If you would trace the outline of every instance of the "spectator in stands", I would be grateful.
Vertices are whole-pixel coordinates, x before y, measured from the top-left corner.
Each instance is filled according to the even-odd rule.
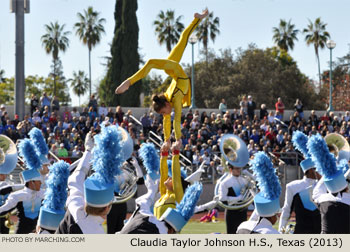
[[[57,153],[58,158],[59,157],[68,157],[68,152],[66,148],[64,147],[64,143],[61,143]]]
[[[95,96],[96,95],[92,94],[89,101],[88,106],[89,108],[92,107],[94,112],[97,114],[98,110],[98,104],[96,98],[95,100]]]
[[[16,128],[18,124],[20,121],[19,122],[19,118],[18,114],[15,114],[14,119],[11,123],[14,127],[15,128]]]
[[[249,120],[252,120],[254,117],[256,107],[256,103],[253,101],[252,96],[248,95],[247,111],[248,112]]]
[[[100,116],[104,115],[102,116],[107,116],[108,112],[108,110],[106,106],[105,107],[105,103],[101,103],[101,105],[98,110],[98,115]]]
[[[220,104],[219,105],[219,109],[222,115],[226,113],[227,109],[227,107],[225,99],[222,99]]]
[[[81,117],[80,116],[80,114],[76,107],[73,107],[71,114],[72,118],[76,117],[77,118]]]
[[[268,115],[268,112],[265,104],[261,104],[260,113],[260,120],[264,119],[266,117],[267,119]]]
[[[57,111],[58,113],[60,109],[60,106],[59,101],[57,96],[53,96],[53,98],[51,102],[51,108],[53,112]]]
[[[30,105],[31,113],[32,115],[33,113],[36,109],[38,106],[39,108],[39,100],[35,94],[32,94],[31,99]]]
[[[122,122],[124,117],[124,112],[123,112],[121,107],[119,106],[116,107],[116,111],[115,118],[117,119],[119,126]]]
[[[283,120],[284,113],[285,107],[283,103],[281,98],[279,96],[278,99],[275,105],[276,115],[277,118],[281,120]]]
[[[40,111],[37,109],[38,110],[34,111],[32,119],[33,123],[33,124],[40,123],[41,121],[40,115]]]
[[[295,112],[296,111],[297,111],[301,119],[305,118],[304,117],[303,106],[302,102],[298,99],[296,99],[296,101],[294,105]]]
[[[92,122],[93,121],[94,121],[97,116],[97,113],[91,105],[89,108],[88,115]]]
[[[140,121],[142,125],[143,129],[143,133],[146,135],[147,135],[151,128],[151,124],[152,122],[150,117],[149,117],[147,112],[146,111],[140,119]]]
[[[245,95],[242,97],[242,101],[241,99],[239,106],[240,104],[240,112],[241,112],[243,111],[244,118],[245,116],[248,112],[248,104],[247,97]]]
[[[47,106],[50,113],[51,109],[50,111],[51,102],[51,98],[49,96],[48,97],[46,92],[43,92],[43,94],[40,99],[40,103],[42,111],[43,111],[45,106]]]
[[[80,151],[78,144],[77,146],[76,144],[72,152],[72,157],[75,158],[80,158],[82,155],[81,149]]]
[[[188,122],[192,122],[192,121],[194,117],[194,116],[191,109],[189,109],[187,113],[185,115],[185,120],[186,118]]]

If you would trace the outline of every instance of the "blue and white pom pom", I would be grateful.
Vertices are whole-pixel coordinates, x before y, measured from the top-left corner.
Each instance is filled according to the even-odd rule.
[[[23,158],[25,162],[27,167],[29,170],[36,169],[40,169],[41,167],[41,163],[40,158],[37,152],[36,152],[34,144],[28,139],[23,139],[19,144],[19,152],[20,154]]]
[[[292,138],[292,142],[294,147],[303,154],[304,157],[306,158],[310,157],[307,146],[308,138],[303,132],[297,130],[297,131],[294,132]]]
[[[159,172],[160,168],[160,158],[158,153],[155,147],[152,143],[143,143],[139,151],[139,155],[143,161],[143,164],[146,170],[148,175],[153,179],[151,180],[158,180],[160,176]]]
[[[32,128],[28,134],[29,134],[30,138],[33,142],[36,148],[40,154],[41,155],[48,155],[49,151],[48,147],[45,141],[44,137],[42,133],[38,128],[34,127],[35,128]]]
[[[334,155],[330,152],[328,147],[325,141],[320,134],[318,134],[310,137],[307,146],[311,155],[312,159],[316,166],[317,171],[321,173],[326,179],[333,177],[338,171],[336,163],[336,159]]]
[[[344,175],[349,169],[348,161],[346,159],[342,159],[338,162],[337,169],[342,171]]]
[[[101,133],[94,137],[95,141],[94,153],[93,162],[93,170],[96,172],[92,175],[101,182],[109,184],[114,184],[115,180],[115,176],[119,175],[121,172],[120,168],[125,160],[124,160],[122,152],[122,137],[121,132],[117,130],[117,126],[113,125],[108,127],[102,126],[101,129]]]
[[[265,152],[260,151],[254,155],[254,159],[250,161],[251,168],[256,178],[260,191],[261,195],[265,198],[269,200],[273,200],[279,197],[282,189],[277,175],[276,174],[276,169],[274,169],[273,165],[270,159]]]
[[[196,204],[199,199],[202,192],[202,184],[198,182],[195,182],[195,183],[187,188],[181,201],[176,207],[175,211],[181,214],[182,217],[187,221],[193,216]]]
[[[50,172],[47,181],[46,180],[47,189],[45,193],[45,198],[43,202],[43,207],[54,211],[58,211],[63,210],[67,199],[67,184],[68,178],[70,174],[69,169],[69,164],[61,160],[55,163],[49,168]]]

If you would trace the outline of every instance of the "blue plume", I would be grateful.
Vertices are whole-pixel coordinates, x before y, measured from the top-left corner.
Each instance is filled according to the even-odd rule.
[[[181,214],[182,217],[187,221],[193,216],[195,207],[198,200],[201,194],[202,190],[202,184],[198,182],[195,182],[195,183],[187,188],[183,197],[181,201],[176,207],[175,211],[176,211]]]
[[[49,151],[48,147],[45,141],[44,137],[42,133],[38,128],[34,127],[34,128],[30,130],[29,134],[30,138],[33,142],[36,148],[40,154],[41,155],[47,155]]]
[[[172,160],[167,160],[168,170],[168,176],[171,177],[172,177]],[[181,176],[182,178],[186,178],[187,176],[186,170],[182,167],[181,168]]]
[[[152,143],[143,143],[139,151],[139,155],[143,161],[143,164],[148,174],[155,173],[159,173],[160,165],[160,158],[155,147]]]
[[[115,176],[120,174],[121,171],[120,168],[125,160],[124,160],[122,152],[122,133],[116,128],[118,127],[114,125],[106,127],[102,125],[101,129],[101,133],[94,137],[95,141],[94,153],[93,162],[93,169],[95,172],[94,176],[99,182],[110,184],[115,182]]]
[[[292,142],[295,148],[301,152],[305,158],[306,158],[310,157],[307,146],[308,138],[303,132],[297,130],[297,131],[294,132],[292,138]]]
[[[346,159],[342,159],[338,162],[337,169],[342,171],[344,175],[346,173],[349,168],[349,167],[348,163]]]
[[[33,143],[28,139],[25,139],[21,141],[19,145],[19,150],[20,154],[23,158],[26,164],[28,169],[40,169],[41,167],[41,163],[40,158],[35,149],[35,147]]]
[[[281,188],[279,180],[276,174],[276,169],[274,169],[273,165],[270,159],[265,152],[260,151],[254,155],[254,159],[250,161],[250,164],[259,186],[260,192],[264,198],[271,200],[278,198],[281,193]]]
[[[45,198],[43,202],[43,206],[48,209],[59,211],[59,210],[63,210],[67,199],[67,183],[70,172],[69,171],[69,164],[62,160],[55,163],[49,168],[50,172],[47,181],[46,180],[47,189],[45,193]]]
[[[336,163],[336,159],[332,153],[330,153],[327,145],[325,141],[322,137],[322,136],[318,134],[310,137],[308,141],[307,146],[311,155],[312,160],[315,164],[317,171],[323,176],[327,179],[328,179],[332,178],[334,174],[336,174],[338,170],[337,167]]]

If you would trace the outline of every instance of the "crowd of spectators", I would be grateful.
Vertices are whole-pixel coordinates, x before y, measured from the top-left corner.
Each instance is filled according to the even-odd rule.
[[[230,133],[237,135],[246,142],[250,156],[259,151],[264,151],[268,153],[272,153],[287,164],[295,165],[297,161],[295,151],[291,142],[292,135],[295,130],[299,130],[308,135],[319,133],[324,136],[329,133],[336,132],[342,135],[349,141],[350,137],[350,111],[343,114],[336,115],[332,112],[319,117],[312,111],[309,117],[305,119],[301,101],[297,100],[294,107],[295,111],[289,118],[284,118],[284,106],[280,97],[276,103],[274,112],[268,112],[265,104],[260,104],[260,111],[256,110],[256,105],[251,96],[242,98],[239,109],[228,109],[224,98],[220,105],[220,112],[216,113],[209,110],[201,112],[189,110],[182,114],[181,122],[182,126],[182,154],[197,168],[203,161],[207,167],[206,173],[210,176],[220,162],[220,152],[219,147],[220,139],[223,134]],[[143,142],[147,141],[150,131],[162,136],[163,132],[161,115],[154,113],[144,113],[138,120],[142,123],[140,128],[133,119],[131,110],[124,112],[120,106],[115,109],[106,107],[104,103],[98,103],[92,94],[87,107],[83,107],[80,113],[76,107],[71,110],[60,108],[58,97],[49,97],[45,92],[39,100],[34,94],[31,101],[31,114],[26,115],[24,120],[20,121],[17,115],[10,119],[4,105],[0,107],[1,122],[0,127],[0,134],[5,134],[15,141],[27,137],[32,126],[41,129],[51,151],[61,158],[79,158],[84,150],[84,140],[86,135],[90,130],[94,134],[98,133],[102,122],[107,121],[112,124],[117,124],[126,129],[129,133],[134,142],[136,151]]]

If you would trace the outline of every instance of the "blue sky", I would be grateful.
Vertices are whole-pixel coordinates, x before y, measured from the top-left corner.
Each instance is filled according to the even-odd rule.
[[[209,46],[217,52],[221,49],[230,48],[234,51],[239,47],[246,48],[249,43],[254,43],[260,48],[273,47],[272,34],[272,28],[278,25],[280,19],[292,20],[297,29],[301,30],[307,26],[309,19],[313,21],[318,17],[327,24],[327,28],[337,45],[333,52],[333,58],[344,56],[349,50],[350,37],[348,12],[350,8],[350,1],[346,0],[327,1],[323,0],[187,0],[139,0],[137,15],[140,32],[139,37],[140,52],[146,60],[150,58],[165,58],[168,54],[165,47],[158,44],[152,23],[155,19],[160,10],[174,9],[176,16],[183,15],[182,21],[186,26],[192,20],[194,12],[200,11],[206,7],[220,18],[220,33],[214,44],[210,41]],[[50,69],[51,57],[45,53],[40,40],[45,31],[44,25],[57,20],[61,24],[66,24],[66,29],[72,31],[70,37],[70,46],[66,52],[60,54],[63,64],[65,76],[71,78],[73,71],[83,70],[88,74],[88,50],[75,35],[72,28],[77,19],[76,13],[81,12],[89,6],[101,13],[101,17],[106,19],[105,27],[106,33],[102,38],[101,43],[92,50],[92,80],[94,85],[104,76],[106,69],[100,64],[104,62],[103,56],[110,56],[109,47],[113,37],[115,0],[31,0],[30,13],[25,15],[25,45],[26,51],[25,74],[47,76]],[[15,68],[15,15],[9,12],[9,0],[0,0],[0,35],[0,68],[5,70],[7,77],[13,76]],[[304,36],[300,34],[291,55],[296,61],[302,72],[313,79],[317,79],[317,64],[313,47],[307,47],[304,41]],[[320,52],[321,70],[327,69],[329,61],[329,50],[326,48]],[[191,51],[189,46],[185,52],[181,63],[191,63]],[[78,100],[72,95],[72,104],[77,106]],[[198,43],[195,47],[195,54],[198,55]]]

